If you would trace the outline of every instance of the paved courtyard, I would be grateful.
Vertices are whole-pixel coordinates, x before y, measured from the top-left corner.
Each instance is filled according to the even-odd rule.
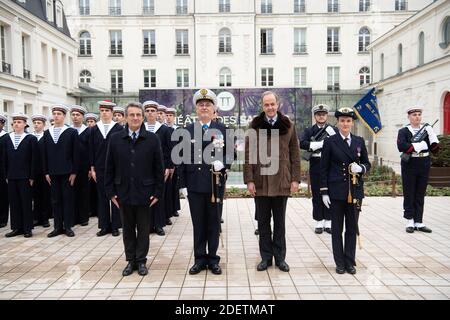
[[[76,238],[61,236],[50,239],[45,236],[51,229],[35,228],[33,238],[27,239],[20,236],[10,239],[3,237],[9,228],[0,229],[0,299],[189,299],[422,299],[450,299],[450,197],[427,197],[426,202],[425,223],[434,230],[431,234],[418,233],[408,234],[403,230],[405,222],[402,217],[402,198],[365,198],[360,222],[363,250],[357,249],[357,275],[336,275],[331,250],[331,236],[325,233],[321,235],[314,234],[314,224],[311,217],[311,201],[307,199],[289,199],[286,222],[287,226],[287,261],[291,268],[289,274],[272,267],[263,272],[256,272],[256,266],[259,261],[258,238],[254,234],[255,225],[253,199],[227,199],[224,207],[223,244],[219,249],[223,274],[218,276],[205,271],[197,275],[189,275],[187,271],[193,262],[192,237],[192,227],[187,203],[182,200],[182,209],[180,217],[172,219],[174,224],[165,228],[167,235],[163,237],[151,235],[149,259],[149,275],[143,278],[136,273],[123,279],[121,272],[125,266],[122,237],[96,237],[97,220],[92,218],[88,227],[75,227]]]

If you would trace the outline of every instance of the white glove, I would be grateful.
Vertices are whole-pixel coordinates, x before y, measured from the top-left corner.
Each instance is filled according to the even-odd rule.
[[[335,130],[330,126],[329,126],[324,130],[329,134],[327,135],[332,136],[336,134]]]
[[[323,140],[319,142],[310,142],[310,149],[313,151],[315,151],[322,148],[323,146],[324,141]]]
[[[428,149],[428,146],[426,142],[424,141],[417,143],[412,143],[413,147],[415,151],[415,152],[419,153],[424,150]]]
[[[214,171],[219,171],[223,169],[224,167],[223,163],[221,161],[217,160],[213,162]]]
[[[326,208],[327,207],[329,210],[331,203],[331,201],[329,196],[327,195],[322,195],[322,200]]]
[[[354,173],[361,173],[363,170],[361,166],[354,162],[351,165],[351,172]]]
[[[184,188],[180,189],[181,192],[185,199],[186,198],[187,200],[188,193],[187,188]]]
[[[435,143],[439,143],[439,142],[438,138],[436,134],[431,126],[426,126],[426,131],[427,131],[430,143],[431,144]]]

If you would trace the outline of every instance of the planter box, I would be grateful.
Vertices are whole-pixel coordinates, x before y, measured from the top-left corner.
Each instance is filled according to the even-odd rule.
[[[450,187],[450,167],[430,167],[430,172],[428,184],[434,187]]]

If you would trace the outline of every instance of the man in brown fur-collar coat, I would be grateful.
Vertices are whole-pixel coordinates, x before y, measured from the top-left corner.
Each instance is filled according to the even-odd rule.
[[[258,271],[266,270],[272,263],[273,256],[275,259],[275,263],[281,271],[289,272],[289,267],[285,260],[286,252],[285,227],[285,220],[287,199],[290,194],[298,190],[300,178],[300,153],[298,137],[294,125],[289,118],[278,111],[279,105],[279,98],[274,92],[268,91],[262,94],[262,102],[263,112],[251,121],[249,133],[246,138],[244,174],[244,180],[250,193],[255,197],[256,207],[258,214],[259,244],[262,261],[257,266]],[[270,223],[272,214],[274,221],[273,239],[272,240]]]

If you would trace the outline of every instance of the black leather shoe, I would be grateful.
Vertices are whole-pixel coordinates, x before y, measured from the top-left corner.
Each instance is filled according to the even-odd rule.
[[[5,237],[14,237],[20,235],[24,234],[23,233],[22,231],[18,230],[14,230],[10,232],[6,234],[5,233]]]
[[[25,232],[24,235],[25,238],[31,238],[32,237],[32,233],[30,230],[29,232]]]
[[[38,221],[34,221],[33,224],[34,227],[39,226],[42,224]]]
[[[64,231],[60,230],[55,229],[46,236],[50,238],[55,237],[62,234],[63,232]]]
[[[356,269],[352,266],[347,266],[346,269],[347,273],[351,274],[353,274],[351,275],[356,274]]]
[[[166,221],[166,225],[172,225],[173,224],[170,219],[167,219]]]
[[[336,267],[336,273],[339,274],[344,274],[345,272],[345,268],[341,267]]]
[[[214,265],[209,265],[208,268],[213,274],[218,275],[222,274],[222,270],[219,264],[212,264]]]
[[[135,269],[135,264],[132,262],[128,262],[127,266],[124,269],[122,273],[123,277],[128,276],[132,274],[134,269]]]
[[[165,236],[165,231],[163,230],[164,229],[159,227],[154,230],[156,230],[156,234],[160,236]]]
[[[407,227],[406,230],[407,233],[413,233],[414,232],[414,228],[412,227]]]
[[[194,275],[200,273],[201,271],[206,269],[206,266],[205,265],[197,264],[198,263],[194,264],[191,268],[190,267],[189,274]]]
[[[323,232],[323,228],[315,228],[315,233],[318,234],[322,234]]]
[[[50,224],[48,220],[47,220],[42,223],[42,227],[46,228],[50,227]]]
[[[174,217],[179,217],[179,215],[178,211],[175,211],[173,214]]]
[[[65,235],[68,237],[74,237],[75,235],[73,231],[71,229],[67,229],[65,232]]]
[[[87,222],[84,222],[80,223],[80,226],[88,226],[89,222],[85,221]]]
[[[224,223],[224,221],[221,217],[221,221],[219,222]]]
[[[284,261],[283,261],[279,263],[276,263],[276,264],[281,271],[285,272],[289,272],[290,269],[288,264]]]
[[[108,230],[104,229],[102,229],[95,234],[99,237],[107,235],[109,233]]]
[[[258,264],[257,269],[257,271],[262,271],[266,270],[269,266],[272,266],[272,260],[263,260]]]
[[[139,263],[138,266],[138,274],[142,276],[144,276],[148,274],[148,270],[145,264],[146,263]]]
[[[259,235],[259,230],[257,229],[256,228],[254,234],[257,235]]]
[[[6,227],[7,225],[7,223],[1,223],[0,226],[0,228]]]
[[[115,229],[117,230],[113,230],[112,232],[112,236],[115,237],[119,236],[120,234],[119,230]]]
[[[425,226],[424,227],[420,227],[416,229],[416,230],[427,233],[432,233],[432,230],[429,228]]]
[[[330,228],[326,228],[324,229],[326,233],[327,231],[328,234],[332,234],[332,229]]]

